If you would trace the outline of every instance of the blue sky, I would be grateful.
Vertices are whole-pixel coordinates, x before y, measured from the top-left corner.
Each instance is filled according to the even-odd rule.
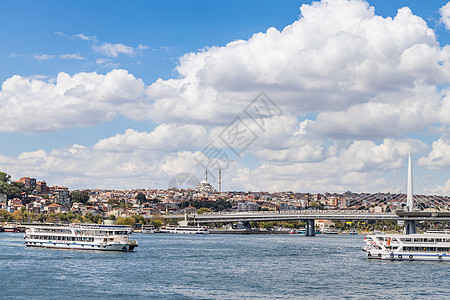
[[[404,171],[407,153],[412,151],[418,174],[440,185],[440,192],[448,193],[449,179],[448,96],[446,90],[450,81],[445,71],[450,35],[441,9],[448,1],[368,1],[374,8],[374,15],[364,1],[316,1],[2,1],[0,24],[0,79],[3,84],[0,100],[1,113],[5,115],[0,133],[1,149],[0,169],[16,177],[29,176],[71,188],[106,187],[145,187],[151,183],[163,186],[177,173],[192,172],[201,177],[202,171],[194,159],[238,115],[262,91],[281,107],[284,114],[268,121],[272,127],[258,132],[258,140],[239,158],[222,145],[230,157],[224,177],[230,189],[243,189],[317,191],[374,190],[373,185],[384,186],[388,177]],[[367,20],[357,31],[338,17],[352,11],[348,20]],[[335,18],[341,28],[338,33],[325,25],[327,18]],[[409,104],[410,119],[392,123]],[[441,67],[427,69],[422,65],[432,65],[437,58]],[[402,18],[393,19],[402,7],[408,7],[411,11],[402,10]],[[353,151],[373,154],[354,158]],[[287,26],[295,29],[292,35],[282,30]],[[377,114],[383,112],[393,115],[388,119]],[[375,78],[374,69],[386,74]],[[98,95],[108,89],[113,95]],[[65,88],[57,97],[48,96]],[[371,117],[358,119],[365,112]],[[273,26],[278,32],[266,32]],[[228,44],[239,39],[238,45]],[[423,62],[421,56],[431,60]]]

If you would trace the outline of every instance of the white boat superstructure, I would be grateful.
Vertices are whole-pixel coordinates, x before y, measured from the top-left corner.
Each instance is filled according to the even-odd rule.
[[[399,234],[369,235],[365,237],[366,245],[363,249],[367,254],[368,258],[371,258],[387,260],[415,260],[438,261],[450,261],[450,234],[444,233],[426,233],[424,234],[409,234],[411,235]]]
[[[161,233],[167,233],[188,234],[209,234],[209,232],[208,227],[204,226],[199,227],[195,226],[180,226],[168,225],[166,226],[162,226],[159,231]]]
[[[86,250],[98,250],[121,251],[131,251],[138,246],[138,241],[130,240],[131,226],[102,225],[94,224],[74,224],[66,225],[44,224],[42,225],[29,226],[26,230],[24,237],[26,246],[33,247]]]

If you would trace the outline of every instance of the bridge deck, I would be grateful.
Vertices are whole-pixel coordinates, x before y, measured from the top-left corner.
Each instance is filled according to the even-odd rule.
[[[263,221],[277,221],[322,219],[331,220],[397,220],[395,221],[406,220],[423,221],[427,220],[432,221],[450,221],[450,213],[428,212],[392,213],[370,213],[365,211],[361,212],[357,211],[284,211],[278,212],[235,212],[217,213],[191,214],[187,215],[189,221],[197,223],[224,223],[246,221],[252,222]],[[186,215],[171,216],[173,217],[184,218]]]

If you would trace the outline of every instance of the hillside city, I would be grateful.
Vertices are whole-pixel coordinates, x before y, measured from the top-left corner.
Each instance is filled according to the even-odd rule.
[[[288,191],[271,193],[265,192],[218,191],[205,179],[192,188],[146,189],[118,190],[90,189],[70,191],[68,187],[60,186],[49,186],[44,179],[38,182],[36,178],[23,177],[16,181],[11,181],[10,176],[0,171],[0,220],[55,222],[55,221],[98,222],[105,219],[115,220],[128,219],[130,225],[139,221],[144,222],[162,214],[191,214],[214,211],[233,211],[237,212],[252,211],[278,211],[311,209],[334,210],[364,210],[372,213],[391,212],[403,209],[406,202],[406,194],[379,193],[375,194],[367,193],[353,193],[349,191],[344,193],[327,193],[319,194],[292,192]],[[415,197],[420,199],[418,209],[425,210],[450,210],[450,196],[440,196],[420,195]]]

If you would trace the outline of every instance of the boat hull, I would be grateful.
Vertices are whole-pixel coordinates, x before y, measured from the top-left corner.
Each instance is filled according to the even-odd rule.
[[[194,231],[176,230],[160,230],[160,233],[164,233],[179,234],[209,234],[209,232],[207,231]]]
[[[394,253],[390,254],[386,254],[382,255],[381,259],[384,260],[411,261],[450,261],[450,255],[443,254],[413,253]]]
[[[30,241],[26,241],[25,244],[28,247],[50,248],[59,249],[85,250],[111,251],[122,251],[124,252],[133,251],[136,245],[128,244],[108,244],[104,245],[88,244],[65,243],[57,242],[51,242],[35,241],[37,242]]]

